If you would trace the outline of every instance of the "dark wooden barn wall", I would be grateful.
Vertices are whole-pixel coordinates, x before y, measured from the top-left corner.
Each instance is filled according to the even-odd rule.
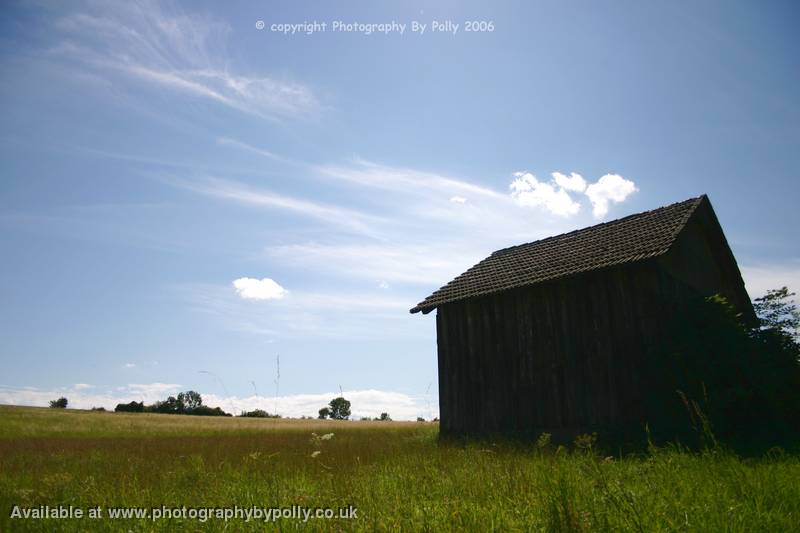
[[[669,275],[654,261],[646,261],[484,297],[446,304],[438,307],[437,316],[441,431],[446,433],[529,432],[547,431],[558,432],[559,428],[570,428],[573,432],[632,423],[643,418],[640,365],[642,354],[660,338],[661,319],[667,310],[663,302],[685,297],[688,287]]]

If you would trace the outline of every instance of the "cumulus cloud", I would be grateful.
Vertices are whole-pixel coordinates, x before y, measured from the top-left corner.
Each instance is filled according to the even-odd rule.
[[[587,186],[587,183],[581,175],[573,172],[568,176],[559,172],[552,172],[552,176],[556,184],[568,191],[584,192]]]
[[[128,369],[135,368],[137,364],[129,362],[127,363],[125,363],[124,367]]]
[[[461,204],[463,204],[467,202],[466,198],[459,196],[454,196],[450,198],[450,202]]]
[[[601,177],[597,182],[588,185],[585,179],[579,174],[572,172],[569,176],[560,172],[552,172],[552,179],[548,182],[539,181],[533,174],[525,172],[516,172],[514,181],[510,184],[511,196],[519,205],[533,207],[540,207],[554,214],[564,217],[575,215],[580,211],[580,203],[573,199],[569,193],[582,193],[586,195],[593,207],[593,215],[597,218],[603,218],[608,212],[610,203],[619,203],[638,190],[633,181],[628,180],[617,174],[607,174]]]
[[[356,420],[362,417],[377,417],[383,412],[388,412],[394,420],[414,420],[419,416],[430,419],[438,415],[438,406],[435,398],[429,399],[423,394],[416,396],[394,391],[386,391],[371,389],[364,390],[350,390],[309,394],[299,394],[271,397],[253,395],[245,397],[229,396],[219,396],[212,394],[203,394],[204,403],[212,407],[218,406],[224,410],[236,413],[246,410],[261,409],[290,417],[315,416],[320,408],[328,404],[331,399],[342,395],[351,402],[351,418]]]
[[[243,299],[262,300],[282,299],[289,292],[276,282],[269,278],[258,279],[243,277],[233,281],[233,285],[238,295]]]
[[[617,203],[624,201],[627,197],[638,190],[633,181],[628,180],[617,174],[606,174],[600,178],[597,182],[586,187],[585,193],[592,204],[593,208],[593,215],[598,218],[605,216],[608,212],[610,202]]]
[[[581,205],[573,200],[563,187],[555,186],[551,183],[541,182],[531,173],[515,172],[515,179],[510,186],[512,198],[521,206],[541,207],[558,216],[570,216],[578,213]]]

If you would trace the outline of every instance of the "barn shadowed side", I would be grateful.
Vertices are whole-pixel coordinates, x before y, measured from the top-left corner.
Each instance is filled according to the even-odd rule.
[[[429,296],[410,311],[428,313],[436,308],[441,431],[445,434],[482,433],[534,433],[575,434],[593,429],[630,427],[647,421],[647,357],[666,340],[665,319],[693,298],[720,293],[736,306],[749,322],[756,319],[735,260],[706,195],[662,208],[496,252]]]

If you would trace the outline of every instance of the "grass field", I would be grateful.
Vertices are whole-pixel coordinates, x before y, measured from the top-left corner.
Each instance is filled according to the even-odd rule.
[[[84,509],[100,506],[106,515],[111,507],[173,508],[228,507],[256,507],[357,508],[357,519],[279,519],[268,527],[285,530],[647,531],[797,531],[800,520],[800,457],[774,452],[761,458],[745,459],[720,451],[692,454],[664,448],[636,457],[605,457],[596,453],[506,442],[439,444],[437,424],[428,423],[316,421],[196,417],[147,414],[119,414],[0,406],[0,531],[131,531],[262,530],[264,520],[173,518],[29,519],[9,517],[14,508],[64,505]],[[329,439],[313,439],[312,434],[334,433]]]

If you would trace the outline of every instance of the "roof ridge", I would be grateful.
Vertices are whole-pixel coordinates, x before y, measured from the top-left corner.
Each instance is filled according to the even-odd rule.
[[[696,210],[708,197],[704,194],[696,197],[550,237],[497,250],[448,282],[411,309],[412,314],[421,310],[426,313],[445,303],[531,285],[575,274],[656,257],[668,252]]]
[[[632,219],[651,215],[656,212],[665,210],[680,205],[696,202],[687,216],[683,221],[683,225],[692,214],[703,198],[707,198],[706,194],[702,195],[649,210],[631,214],[620,218],[580,228],[560,234],[547,237],[541,239],[499,249],[492,252],[489,257],[534,244],[539,244],[565,237],[578,233],[596,229],[604,226],[608,226],[626,221]]]

